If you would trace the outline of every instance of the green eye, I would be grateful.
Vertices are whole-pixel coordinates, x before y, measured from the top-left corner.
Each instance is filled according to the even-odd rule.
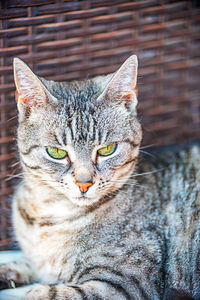
[[[48,147],[47,150],[47,152],[52,158],[57,159],[62,159],[66,157],[67,156],[67,152],[65,150],[54,147]]]
[[[113,143],[114,144],[109,144],[108,146],[101,148],[97,151],[98,154],[102,156],[106,156],[110,155],[115,152],[117,148],[117,144]]]

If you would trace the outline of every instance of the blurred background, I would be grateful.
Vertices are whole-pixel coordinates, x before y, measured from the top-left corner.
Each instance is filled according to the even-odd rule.
[[[142,123],[144,133],[143,146],[180,144],[200,140],[200,8],[199,1],[149,0],[134,1],[116,0],[73,1],[57,0],[5,0],[1,2],[0,19],[1,23],[0,36],[0,95],[1,99],[0,106],[0,250],[14,248],[14,244],[10,232],[10,214],[11,196],[16,184],[17,161],[16,134],[17,114],[14,96],[15,92],[12,67],[13,57],[19,57],[27,63],[37,75],[53,80],[63,81],[77,79],[86,79],[96,75],[113,72],[132,54],[137,54],[139,58],[139,75],[138,82],[139,116]],[[15,176],[10,179],[11,174]]]

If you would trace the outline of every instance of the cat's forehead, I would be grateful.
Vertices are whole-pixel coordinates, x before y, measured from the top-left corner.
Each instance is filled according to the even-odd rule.
[[[52,106],[49,106],[50,110],[47,114],[46,108],[43,109],[43,118],[35,118],[38,120],[40,119],[43,125],[39,127],[46,128],[42,134],[46,138],[47,134],[54,137],[54,132],[61,141],[62,138],[62,144],[72,144],[78,147],[81,147],[87,144],[88,147],[99,144],[100,145],[119,141],[128,138],[132,133],[130,118],[130,114],[124,106],[123,103],[120,105],[116,105],[111,102],[107,101],[106,97],[102,97],[102,86],[93,81],[88,81],[84,82],[62,83],[54,82],[48,83],[48,89],[53,96],[58,100],[57,105],[52,110]],[[99,102],[99,97],[101,94],[101,99]]]
[[[53,127],[64,137],[64,143],[68,145],[68,143],[80,146],[85,145],[90,146],[112,142],[116,142],[128,138],[132,133],[131,123],[128,115],[122,113],[119,108],[115,110],[113,107],[105,106],[104,105],[100,106],[93,104],[89,103],[80,109],[80,107],[75,107],[67,105],[63,107],[56,116],[58,125]]]
[[[36,115],[32,121],[33,123],[37,124],[36,129],[42,140],[53,145],[59,141],[59,145],[72,145],[76,148],[79,149],[86,146],[89,148],[95,145],[100,145],[128,139],[132,133],[128,118],[124,116],[119,112],[110,107],[90,105],[87,105],[82,109],[68,105],[64,105],[48,112],[44,109],[41,116],[41,112],[38,116]]]
[[[101,99],[101,102],[97,101],[100,94],[101,96],[102,91],[101,87],[96,84],[96,83],[88,81],[81,84],[76,82],[70,85],[66,85],[61,83],[55,85],[51,88],[51,92],[58,100],[58,105],[56,109],[55,117],[62,128],[63,129],[67,128],[71,130],[71,132],[73,139],[77,139],[79,142],[83,140],[89,140],[91,141],[95,139],[98,131],[104,132],[109,130],[110,132],[114,131],[115,127],[114,125],[117,123],[118,129],[122,127],[125,120],[125,118],[122,118],[122,111],[116,108],[112,105],[106,103],[106,99]]]
[[[59,104],[67,106],[70,106],[70,108],[75,110],[78,109],[86,110],[85,109],[88,104],[93,103],[98,97],[101,93],[102,92],[101,87],[101,86],[94,82],[90,80],[86,81],[79,82],[75,81],[74,81],[70,83],[66,82],[51,82],[51,84],[48,83],[48,89],[53,96],[57,99]]]

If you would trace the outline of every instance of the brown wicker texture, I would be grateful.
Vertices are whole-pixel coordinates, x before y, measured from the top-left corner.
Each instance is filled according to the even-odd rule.
[[[13,57],[19,57],[29,64],[36,74],[54,80],[69,80],[77,78],[86,78],[99,74],[104,74],[115,71],[120,64],[129,56],[134,53],[138,55],[140,64],[138,86],[140,103],[139,108],[145,134],[145,144],[160,144],[184,143],[188,141],[199,139],[200,115],[200,80],[200,17],[198,1],[187,1],[143,0],[139,1],[111,0],[82,1],[30,0],[4,0],[1,5],[1,13],[0,86],[1,103],[0,108],[0,177],[1,181],[0,200],[0,249],[9,248],[13,245],[9,231],[10,197],[16,184],[14,179],[7,180],[8,176],[15,173],[16,159],[15,131],[17,120],[16,116],[17,112],[14,97],[15,89],[13,79],[12,65]]]

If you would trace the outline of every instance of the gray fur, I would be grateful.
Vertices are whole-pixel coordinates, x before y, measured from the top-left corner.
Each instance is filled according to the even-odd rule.
[[[54,300],[75,299],[105,299],[109,300],[134,299],[181,299],[181,295],[189,299],[200,299],[200,262],[199,258],[200,218],[199,214],[200,200],[200,168],[199,147],[169,149],[160,149],[152,151],[154,158],[142,154],[136,166],[142,136],[141,127],[136,115],[136,94],[129,90],[130,79],[124,83],[122,95],[117,87],[118,80],[123,80],[123,71],[128,77],[135,76],[128,64],[135,66],[136,58],[132,56],[120,69],[119,73],[105,77],[99,77],[89,81],[66,83],[49,82],[41,78],[38,90],[42,89],[46,95],[45,99],[38,96],[34,106],[27,103],[18,103],[20,118],[18,130],[18,144],[24,177],[15,194],[13,204],[13,220],[17,238],[29,262],[26,266],[18,264],[7,265],[0,269],[0,278],[3,283],[2,288],[12,278],[18,285],[35,281],[39,283],[26,294],[26,300],[38,299]],[[57,147],[68,151],[69,159],[57,161],[49,157],[45,150],[47,146]],[[112,143],[118,143],[116,153],[104,159],[96,155],[98,149]],[[94,182],[83,198],[76,184],[76,179]],[[30,75],[26,66],[22,66],[25,74]],[[10,277],[5,274],[11,268]],[[38,85],[38,79],[34,79],[34,84]],[[131,80],[136,83],[136,77]],[[30,90],[28,96],[32,97]]]

